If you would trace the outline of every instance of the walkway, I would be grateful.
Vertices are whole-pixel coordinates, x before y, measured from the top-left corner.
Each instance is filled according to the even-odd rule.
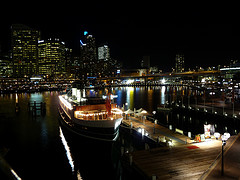
[[[147,131],[149,135],[148,136],[154,140],[157,141],[158,137],[161,141],[167,140],[171,140],[173,146],[178,146],[183,144],[190,143],[192,142],[190,138],[184,135],[180,134],[168,129],[168,128],[161,126],[162,125],[152,123],[151,121],[145,120],[144,121],[139,118],[130,116],[128,120],[124,119],[123,122],[125,124],[129,126],[132,122],[132,128],[142,128],[146,131]],[[154,131],[154,126],[155,128],[155,134]]]
[[[220,157],[216,162],[212,168],[210,168],[203,178],[203,179],[212,180],[217,179],[215,180],[224,179],[228,180],[233,179],[240,179],[240,155],[239,157],[240,151],[240,137],[239,135],[237,139],[236,137],[236,141],[234,141],[232,145],[229,149],[225,148],[224,159],[224,176],[221,176],[221,166],[222,160]],[[227,143],[231,145],[231,142],[227,142]]]
[[[225,176],[221,177],[221,162],[222,140],[210,140],[199,143],[193,143],[190,138],[170,130],[167,128],[147,120],[141,120],[141,118],[129,117],[128,121],[124,118],[123,123],[129,126],[132,124],[133,128],[143,128],[149,133],[149,137],[156,140],[160,137],[160,139],[164,137],[167,141],[171,140],[173,143],[173,147],[164,147],[145,150],[133,152],[128,154],[132,160],[132,166],[145,175],[150,180],[154,175],[158,179],[228,179],[240,179],[240,134],[230,137],[225,148]],[[198,107],[204,108],[203,106],[199,105]],[[222,109],[218,108],[219,112]],[[227,110],[230,114],[230,109]]]
[[[133,161],[133,165],[150,179],[154,174],[158,179],[199,179],[209,167],[215,162],[217,157],[221,154],[221,148],[222,142],[219,140],[213,140],[213,141],[198,143],[184,145],[173,147],[169,149],[165,148],[157,148],[149,150],[138,151],[131,153]],[[232,136],[228,141],[226,148],[229,147],[236,137]]]

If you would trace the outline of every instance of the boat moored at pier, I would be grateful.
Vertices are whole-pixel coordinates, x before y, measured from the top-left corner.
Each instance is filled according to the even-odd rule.
[[[117,139],[119,132],[119,127],[122,121],[122,110],[118,108],[116,104],[111,104],[111,97],[109,93],[106,98],[106,99],[94,97],[88,97],[82,96],[82,90],[76,88],[72,88],[71,92],[63,95],[59,95],[59,112],[61,117],[60,120],[61,124],[65,126],[66,128],[74,133],[84,137],[107,141],[114,141]]]

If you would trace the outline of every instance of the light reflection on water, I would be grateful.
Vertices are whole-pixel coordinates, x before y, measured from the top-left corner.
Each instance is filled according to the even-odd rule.
[[[73,170],[78,179],[82,178],[87,179],[85,170],[94,172],[94,169],[84,169],[87,164],[82,164],[82,159],[78,160],[75,158],[80,152],[73,149],[67,135],[64,137],[61,129],[58,123],[57,100],[58,92],[44,92],[42,93],[36,93],[28,94],[26,93],[18,94],[18,99],[20,106],[20,111],[17,115],[14,110],[16,94],[4,95],[0,95],[0,116],[2,112],[6,117],[6,119],[0,118],[0,144],[10,148],[9,159],[9,163],[14,165],[14,169],[22,179],[32,179],[28,173],[29,171],[39,175],[42,179],[46,178],[48,174],[54,174],[54,179],[60,179],[66,174],[68,174],[65,179],[71,179],[73,172]],[[119,97],[115,101],[120,108],[126,103],[130,109],[136,108],[137,109],[142,108],[151,113],[153,110],[157,110],[157,106],[164,103],[171,98],[169,96],[170,88],[164,86],[160,87],[134,87],[113,88],[111,91]],[[180,114],[167,113],[169,114],[164,113],[158,118],[159,122],[167,125],[171,124],[174,127],[186,128],[186,132],[194,128],[198,128],[207,121],[210,122],[210,120],[203,120],[202,117],[190,117],[190,115],[184,115]],[[27,110],[27,104],[29,101],[46,102],[46,114],[33,117],[31,115]],[[186,89],[182,88],[177,88],[171,91],[177,94],[176,95],[175,100],[182,100],[180,95],[182,90],[185,90],[185,102],[187,102],[186,93]],[[226,121],[224,125],[218,124],[218,120],[215,127],[220,129],[225,127],[229,130],[233,123],[237,126],[238,121],[231,123]],[[99,90],[98,92],[86,90],[86,95],[97,96],[101,96],[106,92],[103,90]],[[82,158],[93,155],[84,155],[89,152],[86,150],[81,157]],[[36,154],[33,158],[28,155],[34,152]],[[81,145],[82,141],[78,141],[77,144]],[[29,164],[35,165],[29,168]],[[82,151],[82,147],[78,149]],[[88,167],[92,167],[91,163]],[[85,163],[89,161],[86,159]],[[81,161],[79,166],[79,161]]]
[[[165,94],[166,88],[167,87],[163,86],[161,88],[160,94],[161,92],[161,104],[165,104]]]
[[[61,139],[63,145],[65,149],[68,160],[70,165],[72,169],[73,175],[74,175],[75,170],[74,161],[72,156],[71,151],[66,139],[65,138],[65,137],[62,131],[61,127],[59,127],[59,135]],[[77,169],[77,171],[76,176],[77,180],[83,180],[83,178],[81,176],[79,169]]]
[[[126,98],[126,102],[128,103],[127,106],[128,109],[133,109],[134,107],[134,88],[132,87],[127,87],[126,90],[127,90],[126,95],[127,93]]]
[[[69,163],[72,169],[72,172],[74,172],[74,162],[71,154],[70,149],[64,136],[62,131],[61,127],[59,127],[59,131],[62,143],[63,144],[66,151],[66,154],[69,161]]]
[[[160,102],[165,101],[165,97],[161,97],[158,92],[160,91],[160,93],[162,92],[161,88],[155,89],[156,88],[144,87],[124,87],[120,88],[116,88],[114,92],[119,97],[114,101],[116,102],[118,106],[123,107],[121,106],[125,105],[125,109],[129,109],[134,110],[134,108],[139,109],[139,108],[143,108],[150,112],[157,109],[157,106]],[[164,86],[163,91],[165,88]]]
[[[29,98],[30,102],[32,102],[36,101],[38,103],[43,102],[43,93],[32,93],[30,96],[30,100]]]

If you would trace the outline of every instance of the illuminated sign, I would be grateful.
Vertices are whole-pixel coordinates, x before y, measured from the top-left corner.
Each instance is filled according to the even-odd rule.
[[[88,34],[88,31],[84,31],[84,36]]]

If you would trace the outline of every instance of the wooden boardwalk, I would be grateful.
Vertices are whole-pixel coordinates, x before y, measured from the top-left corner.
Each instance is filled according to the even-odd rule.
[[[163,147],[146,150],[136,151],[128,154],[129,158],[131,157],[132,167],[136,169],[146,176],[148,179],[152,179],[152,176],[156,176],[157,179],[198,179],[202,177],[209,169],[216,161],[218,157],[220,157],[222,145],[222,140],[210,140],[206,142],[195,143],[188,137],[175,132],[170,130],[169,129],[155,123],[155,134],[154,131],[154,123],[149,121],[145,120],[145,122],[139,118],[129,117],[128,120],[124,119],[123,123],[130,126],[132,123],[132,128],[143,128],[149,133],[149,137],[156,140],[160,137],[164,137],[167,141],[171,139],[173,146],[169,147]],[[236,136],[231,136],[225,148],[225,149],[230,147]]]
[[[163,148],[154,148],[156,149],[138,151],[131,153],[133,165],[150,179],[154,175],[159,179],[199,179],[208,169],[215,161],[218,155],[220,155],[221,151],[222,142],[219,140],[213,140],[213,141],[183,145],[170,148],[165,147]],[[228,147],[231,142],[236,137],[231,137],[228,141]]]
[[[161,141],[166,141],[171,140],[173,145],[173,146],[177,146],[188,143],[192,143],[191,139],[190,138],[186,136],[175,132],[167,128],[157,124],[152,123],[151,121],[145,120],[144,121],[139,118],[133,117],[129,116],[127,121],[125,118],[123,121],[123,123],[129,126],[132,122],[132,128],[140,128],[138,127],[145,129],[148,133],[150,138],[151,138],[156,141],[158,141],[159,138],[160,140]],[[155,134],[154,131],[154,125],[155,127]]]

